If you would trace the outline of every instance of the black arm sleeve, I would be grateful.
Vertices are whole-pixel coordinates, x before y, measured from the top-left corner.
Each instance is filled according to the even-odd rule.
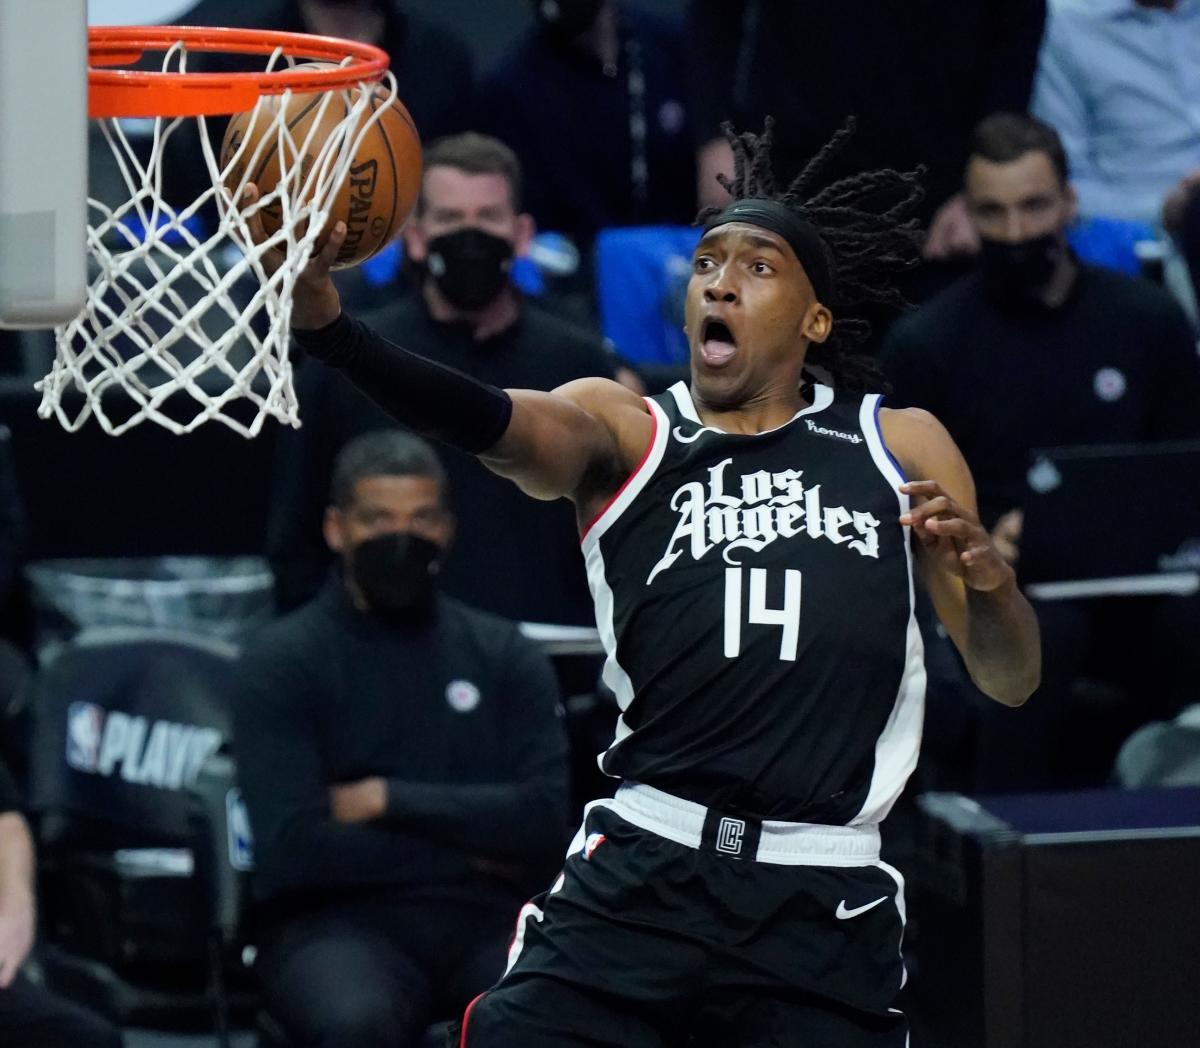
[[[242,686],[235,708],[235,740],[239,774],[255,839],[257,893],[263,897],[321,889],[431,881],[461,874],[466,858],[398,829],[376,823],[345,824],[334,820],[329,809],[328,786],[310,712],[314,698],[302,660],[291,650],[262,652],[242,662]]]
[[[535,863],[561,851],[564,843],[568,789],[565,733],[560,714],[559,687],[549,660],[530,642],[515,633],[504,673],[505,733],[496,745],[503,745],[509,757],[507,782],[472,784],[445,784],[388,779],[388,823],[410,829],[430,838],[495,860],[521,860]]]
[[[399,423],[421,434],[475,455],[487,450],[503,436],[511,417],[512,401],[506,392],[388,342],[362,323],[342,313],[333,323],[316,330],[292,330],[297,344],[316,359],[341,371],[363,392]]]

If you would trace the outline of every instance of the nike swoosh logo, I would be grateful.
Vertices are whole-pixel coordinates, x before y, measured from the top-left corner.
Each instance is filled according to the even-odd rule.
[[[841,920],[850,919],[868,911],[878,905],[888,900],[889,896],[884,896],[869,903],[862,906],[851,909],[846,909],[846,904],[844,898],[839,904],[836,911],[836,917]]]

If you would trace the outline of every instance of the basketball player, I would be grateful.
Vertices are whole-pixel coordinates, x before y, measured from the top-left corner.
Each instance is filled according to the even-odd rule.
[[[904,916],[902,878],[879,860],[879,829],[917,760],[924,688],[921,639],[913,617],[914,566],[918,564],[939,615],[978,685],[1002,704],[1019,706],[1038,684],[1040,656],[1035,619],[976,516],[970,471],[943,427],[926,412],[883,410],[878,394],[861,392],[878,374],[845,352],[860,328],[845,312],[855,301],[896,299],[886,274],[915,255],[915,233],[906,218],[920,194],[912,177],[882,170],[837,182],[812,196],[812,185],[848,135],[840,133],[781,195],[774,193],[768,132],[731,137],[737,161],[730,206],[706,218],[686,301],[692,380],[648,401],[607,380],[581,380],[549,393],[492,389],[383,342],[342,312],[324,267],[336,251],[336,235],[306,276],[293,313],[302,347],[347,374],[404,424],[470,451],[538,499],[570,498],[576,506],[610,684],[622,710],[601,767],[623,781],[614,798],[591,804],[558,881],[521,913],[504,978],[466,1011],[461,1041],[466,1048],[607,1045],[633,1048],[681,1044],[898,1048],[906,1043],[905,1019],[894,1004],[905,977],[900,953]],[[823,365],[832,384],[811,381],[805,363]]]

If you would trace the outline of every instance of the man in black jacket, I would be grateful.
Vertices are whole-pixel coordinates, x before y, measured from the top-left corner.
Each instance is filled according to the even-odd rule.
[[[259,967],[268,1007],[293,1040],[306,1045],[398,1048],[414,1043],[430,1019],[460,1009],[502,973],[508,940],[520,906],[560,856],[566,822],[565,738],[558,713],[557,686],[547,659],[510,624],[438,594],[434,579],[455,527],[446,505],[443,473],[433,449],[417,438],[389,429],[349,443],[338,457],[324,533],[341,560],[341,572],[312,603],[274,624],[249,648],[241,674],[246,690],[234,708],[238,762],[256,842],[256,889],[263,926]]]
[[[982,243],[979,271],[957,282],[891,328],[882,359],[897,405],[925,408],[942,420],[959,445],[975,476],[981,518],[1010,562],[1018,561],[1031,450],[1071,444],[1131,443],[1200,438],[1200,366],[1193,333],[1176,301],[1152,283],[1083,264],[1071,253],[1066,233],[1077,207],[1063,147],[1054,129],[1028,116],[1000,113],[979,123],[965,175],[965,199]],[[977,702],[975,753],[967,779],[951,785],[983,792],[1101,784],[1123,736],[1146,719],[1173,716],[1190,695],[1198,671],[1192,645],[1200,604],[1194,596],[1037,603],[1046,654],[1041,698],[1009,717],[996,719],[985,702]],[[1085,742],[1069,722],[1073,682],[1085,673],[1119,681],[1134,699],[1123,708],[1088,708],[1079,718],[1089,724]],[[1147,661],[1159,666],[1155,689],[1147,692],[1142,680]],[[955,762],[970,749],[955,738],[944,749]],[[1112,668],[1112,654],[1139,651]],[[935,642],[929,645],[931,663],[945,646]],[[949,712],[962,705],[957,694],[946,704]],[[935,712],[938,690],[931,688],[930,710]],[[1010,759],[1018,746],[1023,760]]]

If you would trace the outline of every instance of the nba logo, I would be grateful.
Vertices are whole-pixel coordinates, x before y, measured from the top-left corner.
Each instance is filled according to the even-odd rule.
[[[101,707],[87,702],[74,702],[67,708],[66,759],[69,766],[84,772],[94,773],[98,770],[100,746],[104,721],[104,712]]]
[[[254,870],[253,839],[247,809],[239,789],[235,787],[229,790],[226,795],[227,841],[230,866],[241,872]]]

